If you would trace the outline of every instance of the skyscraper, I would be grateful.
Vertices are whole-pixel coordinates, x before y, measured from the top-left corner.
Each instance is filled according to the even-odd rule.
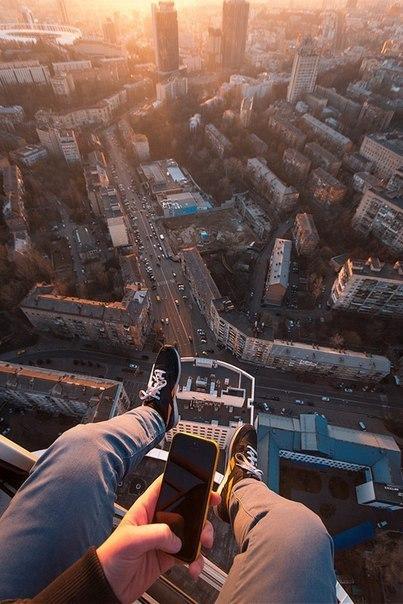
[[[224,69],[237,69],[242,65],[244,58],[246,44],[249,12],[249,3],[244,0],[224,0],[223,5],[222,30],[222,64]]]
[[[66,6],[65,0],[57,0],[58,10],[59,8],[59,13],[61,18],[61,22],[67,26],[70,22]]]
[[[221,30],[217,28],[209,27],[208,34],[207,46],[206,51],[206,61],[208,68],[213,70],[221,66],[222,60],[221,50],[222,44],[222,37]]]
[[[167,75],[179,69],[179,53],[178,30],[177,12],[173,2],[169,1],[161,1],[157,4],[152,4],[152,17],[156,60],[157,70],[160,75]]]
[[[310,38],[306,38],[298,49],[294,59],[290,80],[287,91],[287,101],[291,103],[295,103],[306,93],[314,92],[318,70],[319,57]]]

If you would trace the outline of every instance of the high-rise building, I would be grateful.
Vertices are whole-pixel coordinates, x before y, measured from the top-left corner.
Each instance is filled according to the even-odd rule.
[[[341,269],[332,286],[330,302],[334,308],[374,315],[403,316],[403,263],[397,262],[393,265],[382,262],[377,257],[371,257],[365,262],[349,258]]]
[[[51,155],[62,156],[65,160],[67,164],[71,165],[81,162],[81,157],[74,130],[71,129],[65,130],[53,128],[43,129],[38,128],[37,133],[40,141],[45,147]]]
[[[216,28],[210,27],[208,31],[208,36],[206,52],[206,62],[208,69],[214,70],[220,67],[222,63],[222,33],[220,29]]]
[[[165,1],[161,1],[157,4],[152,4],[152,16],[154,40],[155,51],[157,70],[160,75],[167,75],[179,69],[179,49],[177,12],[175,8],[174,2]]]
[[[66,25],[70,25],[70,22],[66,6],[66,0],[57,0],[57,3],[62,23]]]
[[[403,135],[398,132],[390,132],[392,133],[370,134],[365,136],[360,147],[360,154],[367,159],[374,162],[374,172],[376,176],[387,179],[392,177],[397,169],[403,164]]]
[[[320,239],[312,215],[305,213],[298,213],[295,218],[293,229],[293,236],[296,248],[299,255],[311,255],[319,244]]]
[[[335,50],[343,50],[345,39],[345,15],[342,11],[326,10],[323,16],[322,35],[322,39],[325,45],[334,49]]]
[[[111,44],[117,44],[117,34],[115,22],[110,18],[109,18],[104,21],[102,25],[103,35],[105,41]]]
[[[319,58],[317,51],[316,51],[310,38],[306,38],[298,49],[294,59],[290,80],[287,91],[287,102],[294,103],[301,99],[305,93],[310,93],[314,91],[318,72]]]
[[[223,5],[222,28],[222,64],[224,69],[238,69],[243,63],[246,45],[249,11],[249,3],[244,0],[224,0]]]
[[[385,245],[394,251],[403,252],[403,196],[397,191],[389,191],[383,188],[370,189],[365,190],[362,198],[356,210],[352,223],[353,227],[364,236],[374,235],[378,239]]]

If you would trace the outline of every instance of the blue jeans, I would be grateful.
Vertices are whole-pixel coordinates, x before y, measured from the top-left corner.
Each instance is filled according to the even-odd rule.
[[[108,421],[77,426],[60,436],[40,459],[0,520],[0,599],[32,597],[84,554],[90,546],[101,544],[111,532],[117,485],[163,437],[166,427],[157,412],[149,407],[140,407]],[[332,558],[332,542],[319,518],[301,504],[289,501],[270,491],[264,484],[246,478],[235,486],[230,505],[230,512],[235,536],[241,552],[235,559],[227,581],[219,597],[220,602],[287,603],[335,602],[335,580]]]

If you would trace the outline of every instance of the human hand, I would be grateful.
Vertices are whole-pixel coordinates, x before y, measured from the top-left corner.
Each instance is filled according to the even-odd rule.
[[[141,595],[164,573],[180,561],[172,556],[181,549],[181,541],[171,530],[167,524],[151,524],[159,494],[162,480],[161,474],[127,512],[117,529],[110,536],[97,550],[97,554],[109,583],[117,598],[124,604],[133,602]],[[213,546],[214,537],[213,525],[206,520],[201,536],[201,545],[209,549]],[[196,580],[203,568],[203,559],[200,554],[197,559],[189,565],[189,573]],[[220,495],[212,492],[210,498],[210,505],[217,506],[220,501]]]

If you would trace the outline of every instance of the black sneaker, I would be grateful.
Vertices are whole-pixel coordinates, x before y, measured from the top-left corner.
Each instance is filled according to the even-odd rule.
[[[254,478],[261,481],[263,472],[257,468],[257,434],[255,428],[251,425],[245,424],[236,429],[229,446],[226,463],[226,470],[222,481],[217,491],[221,496],[221,501],[219,505],[214,508],[216,515],[224,521],[230,523],[229,508],[230,495],[235,484],[245,478]]]
[[[143,401],[143,405],[151,407],[157,411],[161,416],[165,423],[167,431],[175,427],[178,421],[178,409],[175,395],[180,378],[181,372],[181,361],[177,348],[167,345],[161,348],[152,369],[147,389],[140,392],[139,398]]]

